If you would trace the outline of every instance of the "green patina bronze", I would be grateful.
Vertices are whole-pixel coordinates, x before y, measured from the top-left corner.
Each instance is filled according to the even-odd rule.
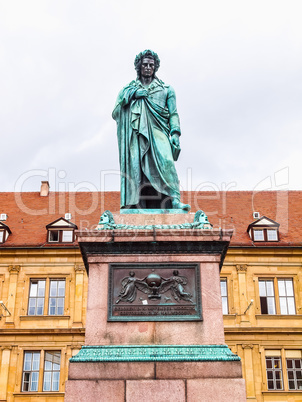
[[[101,215],[97,230],[114,230],[112,229],[135,230],[142,229],[142,230],[165,229],[210,229],[213,227],[208,220],[207,216],[205,214],[202,210],[197,211],[195,215],[193,223],[188,223],[165,225],[137,225],[117,224],[114,222],[114,218],[112,213],[108,209]]]
[[[180,202],[179,181],[174,162],[178,157],[180,151],[179,138],[181,132],[178,113],[177,113],[175,92],[172,87],[161,81],[155,74],[159,67],[160,61],[157,54],[149,49],[136,56],[135,63],[137,78],[120,91],[112,116],[117,123],[117,130],[121,178],[121,208],[161,208],[189,210],[191,206]]]
[[[175,361],[185,361],[189,362],[204,361],[240,361],[240,357],[236,355],[225,345],[158,345],[152,346],[146,345],[142,346],[136,345],[116,345],[118,346],[109,345],[107,346],[82,346],[82,347],[78,354],[70,359],[71,362],[146,362]]]

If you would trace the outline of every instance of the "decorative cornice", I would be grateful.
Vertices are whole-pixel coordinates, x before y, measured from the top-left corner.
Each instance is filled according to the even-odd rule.
[[[4,345],[6,346],[2,346],[0,349],[2,351],[8,350],[11,351],[13,347],[10,345]]]
[[[18,274],[20,270],[20,265],[10,265],[9,267],[8,265],[8,270],[10,274]]]
[[[77,355],[72,357],[69,361],[74,362],[140,362],[175,361],[240,361],[240,357],[232,353],[232,351],[225,345],[146,345],[142,346],[136,345],[108,345],[104,346],[83,346]]]
[[[84,272],[85,270],[85,266],[83,265],[75,265],[74,270],[76,272]]]
[[[242,344],[242,349],[253,349],[254,345],[252,344]]]
[[[241,265],[240,263],[240,265],[236,265],[236,268],[237,272],[246,272],[247,270],[247,265],[245,264]]]
[[[76,349],[80,350],[83,345],[84,344],[77,343],[79,344],[74,344],[70,346],[71,350],[76,350]]]
[[[82,252],[82,256],[87,272],[89,271],[88,256],[102,255],[106,254],[113,255],[119,255],[151,254],[155,255],[164,254],[176,254],[174,255],[182,254],[186,255],[189,254],[210,255],[217,254],[221,255],[219,267],[221,268],[226,254],[229,242],[224,240],[218,241],[209,241],[204,240],[200,241],[161,241],[157,242],[147,241],[125,241],[121,242],[117,241],[107,242],[85,241],[80,242],[80,247]]]

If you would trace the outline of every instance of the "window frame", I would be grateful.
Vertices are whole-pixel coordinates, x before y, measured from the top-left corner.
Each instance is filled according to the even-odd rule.
[[[260,227],[255,226],[251,228],[251,230],[252,238],[253,242],[279,242],[280,238],[279,237],[279,228],[277,227],[264,227],[258,226]],[[276,235],[277,239],[275,240],[269,240],[268,237],[268,231],[272,231],[274,230],[276,232],[277,236]],[[255,239],[255,231],[262,231],[263,233],[263,240],[261,240]]]
[[[297,306],[299,302],[299,295],[296,291],[297,286],[295,276],[289,276],[285,274],[281,274],[279,275],[275,275],[271,277],[265,276],[257,276],[257,289],[256,293],[258,301],[257,300],[258,305],[257,305],[260,316],[268,316],[279,315],[288,316],[293,315],[291,316],[297,315]],[[281,308],[279,290],[279,283],[278,285],[279,280],[284,280],[282,281],[290,280],[292,284],[293,296],[288,296],[293,298],[295,309],[295,313],[291,313],[287,314],[281,313]],[[273,281],[274,296],[275,308],[275,314],[263,313],[261,307],[260,285],[258,283],[262,281]],[[285,296],[281,296],[281,298],[283,297]]]
[[[283,373],[282,356],[277,356],[271,355],[273,356],[265,356],[266,381],[267,389],[269,391],[284,391],[284,377]],[[280,362],[280,368],[277,368],[273,367],[274,365],[274,361],[277,360]],[[276,384],[277,380],[281,382],[281,388],[276,388]],[[273,388],[269,388],[269,381],[271,382],[272,381],[274,385],[274,387]],[[281,377],[281,379],[276,379],[276,373],[280,373]],[[267,367],[267,363],[269,360],[272,364],[271,368]],[[268,373],[271,372],[273,378],[271,379],[268,378]]]
[[[280,312],[281,315],[296,315],[297,313],[294,288],[294,283],[293,278],[277,278],[278,295]],[[292,296],[286,294],[285,296],[281,295],[280,294],[280,290],[279,283],[282,281],[287,282],[285,281],[290,281],[292,286]],[[285,299],[286,301],[286,307],[288,312],[287,313],[281,312],[282,309],[281,304],[281,299]],[[293,299],[293,301],[294,313],[288,311],[290,310],[289,299]],[[285,283],[285,291],[287,294],[287,287]]]
[[[48,305],[48,309],[47,309],[49,317],[50,316],[60,316],[64,315],[65,307],[66,287],[66,279],[60,279],[50,278],[49,281],[49,286]],[[64,299],[63,300],[63,313],[61,314],[51,314],[50,311],[53,306],[51,306],[51,299],[55,299],[56,301],[54,308],[55,306],[55,311],[57,312],[59,307],[57,304],[58,300]],[[59,291],[59,282],[64,282],[64,296],[57,295]],[[56,296],[51,295],[51,284],[55,282],[57,282],[57,288],[56,286],[57,293],[56,291]]]
[[[221,277],[220,280],[220,287],[221,295],[222,305],[222,309],[223,315],[229,315],[229,300],[228,283],[228,279],[225,277]],[[223,282],[225,283],[226,295],[222,295],[222,291],[221,284]],[[227,312],[225,313],[223,310],[224,302],[223,304],[223,299],[226,299]]]
[[[67,285],[67,281],[70,274],[66,275],[53,275],[45,277],[30,275],[28,277],[28,292],[27,290],[28,297],[26,317],[41,317],[39,318],[48,317],[62,317],[67,316],[68,307],[69,303],[69,288]],[[44,299],[43,314],[39,315],[35,314],[29,314],[30,295],[31,283],[35,281],[45,281],[45,288]],[[63,314],[49,314],[50,308],[49,310],[50,302],[50,291],[51,281],[65,281],[64,293],[64,297],[59,295],[60,298],[64,298],[63,309]]]
[[[29,287],[28,300],[27,315],[30,316],[42,316],[44,315],[45,307],[46,286],[46,279],[44,278],[31,278],[30,281]],[[33,296],[29,295],[31,294],[32,283],[33,285],[36,281],[38,283],[37,292],[37,296]],[[36,312],[38,308],[37,303],[38,299],[43,299],[42,314],[37,314]],[[29,313],[30,309],[30,302],[33,298],[34,299],[36,300],[35,305],[35,314],[31,314]],[[38,294],[39,288],[39,282],[44,282],[44,294],[43,296],[39,296]]]
[[[0,245],[6,242],[8,238],[11,233],[11,232],[10,228],[1,221],[0,222],[0,232],[2,235],[2,239],[0,239]]]
[[[272,345],[268,347],[260,347],[259,351],[261,356],[262,378],[262,392],[268,393],[277,393],[275,392],[286,393],[291,392],[302,393],[302,389],[289,389],[289,381],[287,365],[287,360],[293,359],[295,360],[300,359],[302,360],[302,347],[295,348],[291,345],[285,345],[281,347],[278,345]],[[266,357],[273,357],[281,359],[281,366],[283,385],[283,389],[278,389],[274,390],[268,388],[268,384],[266,362]],[[295,357],[287,357],[290,356],[297,356]],[[302,361],[301,365],[302,368]]]
[[[44,351],[43,368],[43,381],[42,392],[59,392],[60,386],[60,381],[61,361],[61,351],[56,351],[46,350]],[[58,370],[55,370],[53,366],[53,365],[57,363],[51,362],[52,365],[52,369],[50,370],[46,369],[46,361],[50,362],[49,360],[46,360],[46,355],[49,354],[53,355],[54,353],[59,354],[59,361],[60,361]],[[51,373],[51,379],[50,383],[51,385],[50,390],[46,389],[45,388],[45,383],[46,373]],[[53,387],[54,382],[53,378],[55,373],[59,373],[59,377],[57,382],[58,384],[58,389],[52,389]]]
[[[22,376],[21,387],[21,392],[38,392],[39,384],[40,372],[41,352],[36,350],[25,350],[23,354]],[[37,379],[36,384],[37,382],[37,389],[31,390],[33,389],[24,390],[24,385],[25,383],[24,378],[26,373],[29,373],[30,378],[28,383],[31,384],[32,373],[38,373]],[[35,354],[39,354],[39,359],[38,370],[32,370],[33,360],[33,355]],[[25,359],[26,354],[30,354],[32,355],[31,362],[31,370],[25,370],[26,357]]]
[[[63,354],[61,349],[44,348],[35,350],[32,349],[28,350],[23,350],[23,361],[21,377],[21,384],[20,388],[22,394],[43,393],[57,393],[62,391],[60,381],[62,377],[63,373],[63,363],[62,358]],[[32,354],[39,354],[38,370],[34,370],[34,372],[38,372],[37,381],[37,388],[33,390],[32,389],[24,390],[24,386],[25,382],[24,383],[25,374],[29,372],[28,370],[24,370],[25,366],[25,356],[30,353]],[[58,389],[54,390],[44,390],[44,382],[45,372],[59,372],[58,385]],[[45,359],[47,353],[56,353],[60,355],[59,362],[59,370],[49,371],[51,370],[45,370]]]
[[[75,236],[74,229],[72,228],[65,228],[59,227],[61,228],[57,228],[53,227],[55,228],[49,228],[47,231],[47,242],[50,243],[61,244],[59,243],[67,244],[71,244],[75,242]],[[70,241],[63,241],[63,232],[72,232],[72,240]],[[50,236],[51,232],[58,232],[58,240],[50,240]]]
[[[298,358],[293,358],[285,357],[286,363],[286,369],[288,385],[288,389],[291,391],[302,391],[302,379],[297,379],[297,371],[300,371],[301,373],[301,378],[302,376],[302,357]],[[292,361],[299,360],[300,362],[300,367],[298,368],[294,367],[290,368],[288,366],[288,362],[292,360]],[[295,388],[291,388],[289,383],[293,381],[295,385]],[[289,376],[289,371],[293,373],[293,379],[290,379]],[[299,380],[301,383],[301,389],[300,387],[299,389],[297,384]]]
[[[259,294],[260,306],[260,310],[262,315],[275,315],[277,314],[276,305],[276,293],[274,287],[274,280],[272,279],[259,279],[258,282]],[[274,313],[269,313],[269,309],[270,307],[269,305],[268,300],[273,300]],[[265,296],[261,295],[260,284],[261,283],[265,283],[265,291],[266,295]],[[268,288],[267,284],[270,283],[272,284],[273,295],[269,295],[268,292]],[[264,308],[264,304],[263,304],[261,299],[262,299],[265,298],[266,300],[266,307],[267,313],[263,312],[262,307],[263,306]]]

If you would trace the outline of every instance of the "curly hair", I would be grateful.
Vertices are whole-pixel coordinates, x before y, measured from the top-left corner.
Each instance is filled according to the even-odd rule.
[[[138,54],[135,58],[134,62],[135,70],[137,71],[137,75],[139,79],[140,78],[141,70],[141,65],[143,58],[147,58],[145,57],[151,58],[154,60],[155,68],[154,72],[155,74],[158,70],[160,65],[160,60],[157,54],[158,53],[156,53],[149,49],[146,49]]]

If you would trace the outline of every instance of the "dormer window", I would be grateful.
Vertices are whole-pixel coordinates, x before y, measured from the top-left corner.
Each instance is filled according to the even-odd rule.
[[[69,221],[62,217],[46,226],[47,232],[47,241],[50,243],[73,243],[75,240],[74,230],[77,229],[77,226]]]
[[[254,241],[264,241],[264,233],[263,229],[259,230],[260,229],[253,229]]]
[[[247,231],[251,239],[255,242],[275,242],[279,241],[279,228],[280,224],[264,216],[263,216],[249,225]]]
[[[267,240],[270,241],[278,241],[278,229],[269,229],[265,230],[267,231]]]
[[[0,222],[0,244],[4,243],[8,238],[8,237],[11,233],[9,227],[2,222]]]

